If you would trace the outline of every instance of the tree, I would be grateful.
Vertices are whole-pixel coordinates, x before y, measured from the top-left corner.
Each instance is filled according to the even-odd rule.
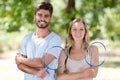
[[[52,0],[45,0],[43,1],[49,2]]]
[[[68,27],[71,20],[72,19],[76,17],[83,18],[87,23],[89,27],[90,35],[91,39],[99,38],[103,39],[106,38],[114,40],[118,39],[119,40],[120,40],[120,36],[119,38],[120,32],[120,27],[119,29],[120,23],[120,13],[120,0],[62,0],[66,3],[62,3],[61,6],[66,6],[62,9],[59,9],[62,7],[57,7],[59,5],[53,4],[57,8],[54,12],[59,14],[55,15],[54,13],[52,23],[50,24],[51,28],[52,29],[56,32],[61,32],[61,35],[66,36],[66,31]],[[34,12],[34,5],[40,0],[33,1],[35,0],[10,0],[4,1],[6,0],[0,0],[0,30],[4,30],[8,32],[11,32],[23,30],[27,29],[28,30],[32,30],[35,28],[30,26],[34,26],[33,18]],[[54,0],[43,0],[46,1],[54,3]],[[62,1],[56,1],[59,3]]]
[[[117,18],[114,18],[114,21],[113,18],[115,16],[112,16],[113,14],[119,16],[120,16],[120,10],[116,8],[119,6],[120,2],[119,0],[83,0],[79,1],[75,0],[64,0],[67,5],[68,5],[66,9],[67,9],[66,12],[62,11],[63,20],[67,22],[62,26],[67,26],[69,23],[68,17],[70,19],[72,14],[73,15],[75,16],[73,17],[79,17],[84,19],[87,23],[89,27],[90,34],[90,38],[93,39],[97,38],[104,39],[111,39],[113,40],[120,39],[119,34],[120,36],[120,33],[118,33],[120,30],[120,28],[118,28],[118,31],[117,32],[114,31],[116,29],[114,24],[118,25],[117,24],[119,23],[120,19],[116,22],[115,22]],[[108,12],[107,14],[108,9],[111,14],[111,17],[107,16],[110,14]],[[78,3],[79,5],[79,7],[75,7],[77,6]],[[115,35],[116,32],[118,35]],[[101,21],[102,20],[104,21]],[[105,22],[107,23],[104,23]]]
[[[76,15],[72,14],[69,13],[73,13],[71,12],[76,10],[75,7],[75,0],[68,0],[67,3],[68,1],[67,5],[66,12],[70,17],[71,21],[72,20],[76,17],[74,16]]]
[[[0,9],[1,11],[1,13],[0,17],[1,15],[0,21],[2,25],[3,25],[5,26],[1,26],[4,31],[4,28],[7,32],[18,31],[19,31],[21,27],[28,23],[33,23],[33,14],[34,14],[33,10],[34,6],[32,0],[28,1],[30,0],[20,0],[22,1],[18,0],[10,0],[4,1],[6,0],[1,0],[0,3],[1,4],[0,7],[1,7]]]

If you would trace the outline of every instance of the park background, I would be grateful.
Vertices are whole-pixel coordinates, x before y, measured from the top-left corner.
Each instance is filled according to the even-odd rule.
[[[83,18],[86,22],[88,26],[91,41],[95,40],[103,42],[107,47],[107,52],[109,55],[105,63],[99,68],[99,72],[95,80],[120,80],[120,77],[118,73],[120,72],[120,0],[0,0],[0,80],[22,80],[23,78],[23,73],[17,69],[14,59],[17,52],[18,52],[22,38],[27,34],[34,31],[35,30],[35,26],[33,17],[34,13],[34,6],[38,3],[42,1],[48,1],[52,3],[54,8],[52,20],[50,26],[51,29],[57,33],[60,34],[63,39],[63,41],[65,41],[67,34],[66,36],[67,29],[69,26],[70,21],[76,17],[79,18]]]

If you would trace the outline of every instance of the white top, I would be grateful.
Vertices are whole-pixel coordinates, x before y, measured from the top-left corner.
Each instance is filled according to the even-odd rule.
[[[20,53],[26,55],[27,55],[28,58],[42,58],[44,54],[45,51],[53,46],[57,46],[55,45],[60,46],[61,46],[61,40],[60,36],[59,36],[53,32],[52,31],[49,35],[42,40],[41,41],[37,40],[36,41],[35,34],[36,33],[32,33],[24,37],[24,38],[21,45],[20,49]],[[39,78],[35,75],[30,75],[32,74],[25,73],[24,80],[40,80],[40,78]],[[51,70],[49,70],[49,74],[42,80],[55,80],[54,75],[55,77],[55,71]],[[52,50],[48,51],[48,52],[53,55],[57,58],[59,57],[60,51],[61,50],[55,50],[53,51]],[[53,60],[55,61],[51,61],[53,62],[48,65],[52,67],[53,67],[57,61],[58,60]]]
[[[85,59],[79,60],[75,60],[70,58],[68,54],[68,58],[66,64],[66,68],[68,73],[71,72],[81,72],[87,68],[90,67],[86,62]],[[90,60],[90,56],[88,54],[86,58],[89,62]],[[91,78],[87,79],[81,79],[84,80],[94,80]]]

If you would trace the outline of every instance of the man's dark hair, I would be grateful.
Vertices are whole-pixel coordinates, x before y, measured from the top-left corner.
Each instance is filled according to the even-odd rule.
[[[36,12],[40,10],[41,9],[48,10],[50,12],[50,16],[52,16],[53,8],[52,4],[48,2],[43,2],[39,3],[35,8],[35,15],[36,13]]]

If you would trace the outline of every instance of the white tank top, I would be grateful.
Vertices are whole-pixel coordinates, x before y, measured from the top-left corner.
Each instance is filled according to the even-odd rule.
[[[66,65],[67,71],[70,72],[80,72],[89,67],[89,66],[85,61],[85,59],[81,60],[77,60],[71,59],[69,56],[66,63]],[[90,58],[91,57],[87,56],[87,60],[90,60]]]
[[[80,72],[84,70],[90,66],[86,63],[85,59],[79,60],[75,60],[70,58],[68,54],[68,58],[66,64],[66,69],[68,73],[71,72]],[[86,57],[89,62],[90,62],[90,56],[88,54],[87,57]],[[90,78],[91,79],[81,79],[84,80],[94,80]]]

